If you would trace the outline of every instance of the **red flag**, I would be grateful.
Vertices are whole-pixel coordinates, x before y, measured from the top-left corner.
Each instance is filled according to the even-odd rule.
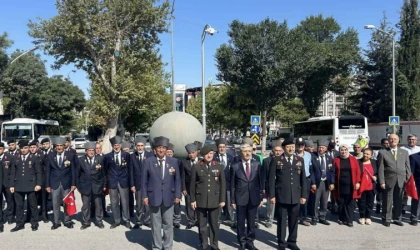
[[[412,199],[418,200],[419,199],[416,186],[415,183],[413,175],[411,175],[408,181],[405,186],[406,191],[407,195],[407,196],[412,197]]]
[[[104,193],[105,196],[109,194],[109,188],[105,188]]]
[[[75,201],[74,192],[72,191],[64,197],[63,201],[66,206],[66,211],[69,216],[71,216],[77,212],[76,204]]]
[[[363,172],[362,176],[359,191],[358,189],[359,194],[361,194],[368,188],[369,182],[372,182],[371,178],[367,170],[365,169]]]

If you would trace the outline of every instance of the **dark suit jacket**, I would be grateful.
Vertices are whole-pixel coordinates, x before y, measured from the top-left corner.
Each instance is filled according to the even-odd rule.
[[[224,166],[219,163],[215,161],[211,161],[211,165],[208,169],[203,160],[199,162],[200,163],[195,164],[192,170],[191,177],[192,175],[190,187],[191,203],[196,202],[198,207],[203,208],[217,208],[221,202],[226,202],[226,180],[224,174]]]
[[[93,166],[90,165],[89,160],[87,156],[83,156],[78,158],[78,162],[76,170],[76,185],[80,193],[84,195],[89,195],[92,193],[96,195],[99,195],[103,193],[103,189],[106,183],[105,174],[105,169],[103,161],[103,158],[95,156]]]
[[[264,173],[264,186],[263,184],[266,193],[270,192],[269,191],[269,175],[270,165],[273,158],[273,156],[271,156],[266,158],[263,160],[262,171],[263,175]]]
[[[120,151],[121,155],[121,160],[120,165],[117,165],[114,158],[114,150],[104,156],[104,163],[108,179],[107,185],[109,189],[116,189],[118,186],[118,182],[122,188],[129,188],[133,186],[131,182],[130,174],[130,154],[124,151]]]
[[[7,153],[4,153],[1,163],[2,168],[0,172],[2,172],[2,185],[5,187],[10,187],[10,170],[15,167],[16,158],[14,156]]]
[[[58,189],[61,183],[64,189],[70,189],[71,187],[76,185],[76,177],[75,173],[77,165],[77,160],[74,154],[70,152],[64,152],[64,158],[62,162],[61,166],[58,166],[57,159],[57,152],[52,152],[46,156],[46,187],[49,187],[53,189]]]
[[[191,160],[188,158],[182,160],[180,166],[182,183],[181,184],[182,191],[187,191],[188,194],[190,194],[190,190],[191,176],[193,165],[191,164]],[[199,160],[197,159],[196,159],[197,161]],[[187,205],[189,205],[188,203]]]
[[[144,165],[144,162],[147,158],[154,157],[154,154],[150,152],[146,151],[144,151],[142,157],[143,157],[143,161],[141,163],[139,159],[139,155],[138,150],[130,155],[130,170],[131,176],[130,174],[131,182],[132,186],[135,186],[137,192],[141,190],[141,183],[142,169]]]
[[[321,181],[322,173],[321,169],[320,158],[318,152],[314,152],[311,159],[312,163],[310,167],[310,171],[311,185],[315,185],[319,187]],[[332,157],[327,154],[325,154],[326,168],[326,181],[328,185],[336,183],[335,182],[335,167],[334,162]]]
[[[21,157],[17,157],[15,166],[10,170],[10,187],[14,187],[16,192],[34,192],[35,186],[42,186],[42,174],[41,170],[40,159],[36,156],[32,154],[29,154],[24,162]]]
[[[301,198],[307,198],[307,190],[306,186],[307,184],[305,170],[304,159],[298,156],[292,156],[293,160],[292,164],[287,162],[285,154],[273,158],[270,165],[269,178],[269,194],[270,199],[276,198],[276,203],[289,204],[299,204]]]
[[[76,158],[77,156],[77,151],[75,149],[71,148],[67,149],[69,150],[65,150],[65,152],[70,152],[74,154]]]
[[[227,165],[225,169],[224,167],[224,172],[225,176],[227,189],[230,191],[230,183],[231,179],[230,174],[230,169],[232,165],[234,162],[234,158],[235,158],[232,154],[226,153],[227,161]],[[221,161],[219,152],[217,152],[214,154],[214,158],[213,160],[222,164],[223,167],[223,165]],[[240,156],[239,159],[241,159]]]
[[[263,174],[261,165],[259,161],[251,160],[251,173],[250,180],[247,179],[245,170],[242,162],[237,162],[231,166],[230,174],[231,178],[231,204],[236,204],[240,206],[245,206],[249,204],[256,206],[260,204],[263,198],[263,186],[265,175]]]
[[[160,171],[158,161],[156,157],[150,157],[145,160],[142,174],[142,178],[141,193],[143,199],[148,198],[150,206],[161,206],[162,204],[166,207],[171,207],[174,203],[174,198],[181,198],[181,175],[179,169],[179,164],[178,159],[166,156],[164,171],[165,171],[163,180]],[[169,171],[174,171],[172,173]]]

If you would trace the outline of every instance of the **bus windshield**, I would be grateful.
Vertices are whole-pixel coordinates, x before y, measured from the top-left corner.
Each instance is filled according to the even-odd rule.
[[[338,127],[340,129],[365,129],[366,126],[364,117],[359,117],[361,118],[339,118]]]
[[[33,130],[32,125],[33,124],[3,124],[2,135],[3,140],[6,141],[12,139],[32,139]]]

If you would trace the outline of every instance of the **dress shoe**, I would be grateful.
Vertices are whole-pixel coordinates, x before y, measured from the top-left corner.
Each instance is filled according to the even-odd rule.
[[[265,226],[267,228],[271,228],[272,227],[272,223],[266,223]]]
[[[304,226],[310,226],[310,223],[307,221],[300,221],[300,224]]]
[[[10,232],[15,232],[21,230],[23,230],[25,227],[22,225],[18,226],[15,226],[12,230],[11,228]]]
[[[84,230],[91,226],[90,224],[83,224],[80,229],[80,230]]]
[[[390,222],[384,222],[383,225],[387,227],[390,227]]]
[[[129,221],[126,221],[124,224],[124,226],[128,229],[132,229],[132,227]]]
[[[31,226],[32,231],[37,231],[39,226],[38,224],[35,224]]]
[[[97,225],[100,229],[104,229],[104,224],[102,222],[98,222]]]
[[[180,227],[180,225],[181,224],[178,223],[174,224],[174,227],[177,229],[181,228]]]
[[[4,231],[4,226],[2,225],[0,225],[0,233],[3,233]]]
[[[186,229],[190,229],[195,226],[192,224],[188,224],[186,227]]]
[[[253,243],[246,243],[245,246],[246,249],[251,250],[259,250],[259,249],[255,247]]]
[[[55,224],[55,222],[51,228],[51,230],[54,230],[59,228],[60,226],[61,228],[61,223]]]
[[[316,226],[317,225],[317,221],[316,220],[312,220],[311,223],[311,225]]]
[[[366,222],[365,218],[360,218],[359,220],[359,224],[364,225],[365,225]]]
[[[371,225],[372,223],[371,219],[367,218],[369,219],[366,219],[365,224],[367,225]]]
[[[324,225],[328,225],[327,226],[331,224],[327,221],[325,220],[320,220],[319,223]]]
[[[142,226],[140,224],[136,224],[131,228],[134,229],[138,229]]]
[[[13,223],[13,221],[8,221],[8,225],[14,224]]]
[[[341,225],[343,225],[343,222],[339,220],[338,219],[338,224]]]
[[[41,220],[45,223],[49,223],[48,219],[43,219]]]
[[[404,226],[404,224],[400,221],[393,221],[393,223],[399,226]]]
[[[418,222],[416,221],[412,221],[411,220],[410,225],[415,226],[419,225],[418,224]]]
[[[121,225],[118,223],[116,223],[112,225],[111,224],[110,229],[113,229]]]
[[[73,224],[74,223],[68,222],[63,224],[65,225],[64,226],[70,229],[72,229],[74,227]]]
[[[349,223],[347,223],[348,228],[349,227],[353,227],[353,223],[351,222]]]
[[[287,248],[288,248],[292,250],[300,250],[300,248],[295,244],[288,244]]]

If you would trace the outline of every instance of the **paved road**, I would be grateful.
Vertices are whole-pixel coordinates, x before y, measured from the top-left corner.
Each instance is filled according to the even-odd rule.
[[[129,230],[124,227],[119,227],[113,230],[108,229],[112,219],[107,219],[105,223],[106,229],[100,229],[94,226],[82,231],[80,221],[81,215],[80,213],[73,217],[76,224],[74,229],[68,229],[63,226],[54,231],[50,231],[51,223],[45,224],[41,222],[38,232],[32,232],[28,223],[23,231],[9,233],[13,225],[5,225],[5,232],[0,235],[0,248],[9,250],[18,249],[90,249],[151,249],[151,237],[150,228],[144,227],[139,230]],[[374,224],[367,226],[356,225],[352,228],[341,226],[334,222],[329,226],[320,225],[307,227],[299,226],[299,232],[298,245],[303,249],[329,249],[333,250],[340,249],[420,249],[420,227],[414,227],[406,223],[402,228],[393,224],[389,229],[378,223],[379,220],[375,214]],[[198,244],[197,227],[190,230],[185,229],[185,219],[183,215],[183,225],[181,229],[175,229],[174,248],[182,250],[195,249]],[[262,224],[256,234],[258,239],[254,244],[260,249],[276,249],[276,228],[275,224],[271,229],[267,229]],[[222,224],[220,231],[220,249],[237,249],[236,233]],[[78,211],[81,207],[81,201],[80,196],[77,192],[76,199]],[[330,216],[330,219],[336,220],[335,216]],[[404,220],[408,223],[408,214]],[[50,220],[52,215],[50,212]]]

